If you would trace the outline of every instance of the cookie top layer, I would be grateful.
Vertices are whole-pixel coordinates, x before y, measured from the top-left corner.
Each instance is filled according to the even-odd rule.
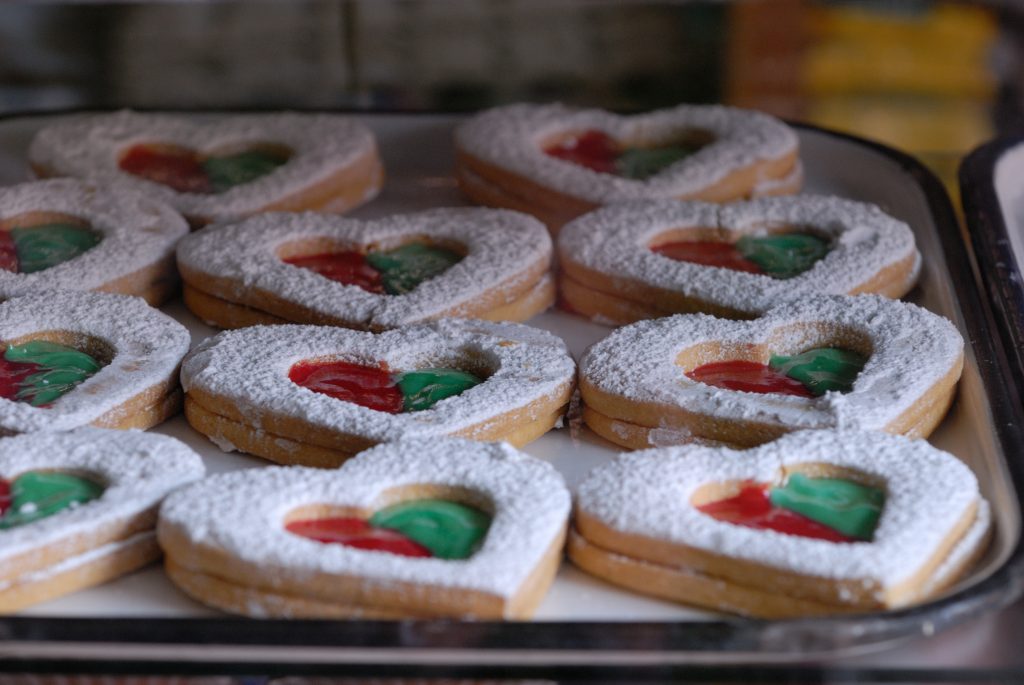
[[[871,582],[883,589],[907,580],[938,552],[957,525],[980,501],[977,479],[968,467],[952,455],[932,447],[928,442],[878,432],[832,431],[800,431],[759,447],[741,451],[720,447],[685,446],[653,449],[624,454],[591,472],[576,493],[577,507],[610,528],[663,542],[707,550],[723,556],[760,563],[814,577]],[[760,483],[779,484],[803,464],[842,467],[882,483],[887,497],[872,542],[838,543],[749,528],[716,520],[690,504],[697,489],[710,484],[752,480]]]
[[[7,299],[39,288],[85,290],[98,289],[111,282],[165,259],[174,253],[176,242],[190,230],[184,219],[167,204],[135,192],[72,179],[53,179],[0,188],[0,221],[35,213],[56,213],[83,220],[89,229],[102,238],[98,244],[72,259],[43,270],[32,273],[17,273],[0,269],[0,299]]]
[[[565,225],[558,237],[559,254],[570,275],[574,264],[619,279],[626,279],[670,293],[753,314],[764,312],[795,293],[824,294],[845,294],[854,291],[886,268],[912,258],[907,288],[914,284],[921,265],[911,228],[874,205],[833,197],[803,196],[768,198],[722,205],[708,203],[653,200],[632,202],[601,208]],[[674,260],[651,251],[650,245],[666,234],[689,229],[711,229],[728,242],[745,235],[766,235],[782,227],[808,231],[832,242],[831,250],[808,270],[785,280],[765,275]]]
[[[318,428],[383,442],[418,435],[472,434],[472,430],[505,413],[522,409],[525,421],[538,419],[550,412],[550,401],[565,393],[574,380],[576,367],[563,342],[548,332],[518,324],[454,319],[445,319],[376,334],[339,328],[295,325],[259,326],[221,333],[200,344],[183,362],[181,380],[186,393],[198,390],[239,408],[250,422],[272,415],[294,418]],[[381,412],[314,392],[289,380],[289,370],[295,363],[309,359],[340,361],[375,367],[383,363],[393,372],[438,367],[471,368],[486,380],[457,396],[446,398],[427,410],[397,414]]]
[[[0,438],[0,478],[11,480],[28,471],[67,471],[95,479],[106,488],[98,499],[21,526],[0,530],[0,576],[6,575],[3,566],[30,550],[66,542],[72,545],[92,531],[142,512],[158,504],[167,493],[185,483],[201,478],[205,470],[201,458],[177,439],[136,431],[120,431],[83,427],[69,432],[55,433],[51,432]]]
[[[161,508],[160,535],[163,540],[166,528],[177,528],[195,545],[224,552],[256,567],[273,583],[275,578],[319,573],[366,577],[373,583],[404,582],[427,586],[474,589],[503,597],[513,596],[564,529],[570,510],[570,497],[561,476],[552,466],[518,451],[504,443],[481,443],[463,440],[430,438],[403,440],[369,449],[335,470],[294,467],[271,467],[216,475],[170,496]],[[324,544],[287,532],[283,526],[289,513],[308,505],[354,507],[366,515],[395,502],[389,491],[418,484],[448,487],[470,494],[473,503],[494,516],[481,547],[467,560],[419,559],[337,545]]]
[[[51,333],[67,335],[81,348],[91,347],[93,339],[108,348],[112,355],[109,362],[71,391],[46,408],[0,398],[0,430],[19,433],[23,432],[68,430],[88,424],[114,411],[140,393],[156,385],[173,382],[175,371],[189,348],[190,336],[186,328],[170,317],[149,306],[141,298],[111,294],[74,291],[37,290],[30,294],[0,303],[0,342],[6,343]]]
[[[372,131],[348,116],[292,113],[238,115],[214,119],[205,124],[167,115],[141,113],[125,110],[114,113],[86,116],[45,127],[33,139],[29,152],[30,162],[52,173],[106,182],[141,192],[168,203],[186,216],[213,221],[233,219],[253,213],[277,200],[303,190],[367,155],[376,155],[376,144]],[[120,157],[134,145],[154,143],[175,145],[203,152],[238,148],[256,144],[271,144],[288,148],[292,154],[286,163],[266,175],[216,195],[184,193],[123,171],[119,166]]]
[[[391,328],[441,316],[459,316],[483,297],[496,297],[495,307],[513,301],[535,283],[539,263],[544,270],[551,259],[551,241],[544,226],[532,217],[511,211],[470,208],[448,208],[365,221],[312,213],[267,213],[235,224],[208,228],[181,240],[177,257],[186,281],[203,279],[200,289],[210,288],[231,301],[265,307],[268,293],[285,305],[300,307],[314,317],[372,329]],[[317,251],[386,249],[421,240],[466,251],[463,259],[440,275],[426,281],[404,295],[374,294],[354,285],[344,285],[312,271],[285,263],[280,256],[283,248],[305,242],[316,245]]]
[[[700,314],[680,315],[639,322],[619,329],[590,348],[580,360],[581,390],[585,403],[588,399],[588,387],[638,403],[649,403],[732,419],[786,426],[791,429],[814,428],[881,430],[923,398],[928,391],[961,364],[964,340],[952,322],[915,305],[871,295],[845,296],[804,296],[770,309],[760,318],[749,321],[736,321]],[[769,354],[793,355],[816,346],[847,345],[870,356],[848,393],[831,391],[815,398],[745,392],[712,386],[690,379],[676,361],[686,350],[700,350],[694,366],[731,359],[728,351],[762,347],[766,364]],[[726,356],[716,356],[715,351],[723,349]]]
[[[692,195],[737,171],[762,162],[775,160],[796,152],[798,145],[797,135],[780,120],[759,112],[722,106],[683,105],[639,115],[623,116],[600,110],[578,110],[559,104],[547,105],[516,104],[487,110],[459,126],[455,134],[456,145],[462,151],[478,159],[562,192],[598,204],[603,204],[643,198],[668,198]],[[637,145],[654,144],[696,130],[712,133],[715,140],[691,155],[645,180],[635,180],[598,172],[554,158],[544,152],[544,144],[561,133],[599,130],[618,140],[625,140]]]

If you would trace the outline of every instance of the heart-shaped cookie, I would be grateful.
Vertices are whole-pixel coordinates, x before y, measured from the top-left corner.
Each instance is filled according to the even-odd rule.
[[[28,158],[39,176],[70,176],[101,181],[142,192],[168,203],[196,225],[240,218],[257,212],[310,210],[340,213],[374,198],[384,179],[372,132],[347,116],[291,113],[237,115],[201,123],[171,116],[124,111],[73,119],[43,128],[32,141]]]
[[[798,294],[846,294],[875,293],[895,298],[906,294],[913,286],[920,270],[920,258],[910,226],[889,216],[875,206],[834,197],[800,195],[720,205],[696,202],[640,201],[602,208],[565,225],[558,238],[560,292],[567,307],[596,320],[619,324],[685,312],[704,312],[732,318],[743,318],[760,313]]]
[[[77,291],[40,290],[0,303],[0,433],[18,433],[45,430],[65,430],[89,424],[110,428],[149,428],[179,411],[182,397],[177,380],[177,370],[189,347],[190,337],[185,327],[135,297]]]
[[[157,504],[174,488],[202,477],[204,470],[200,457],[175,439],[157,435],[85,427],[62,433],[42,433],[0,438],[0,611],[7,612],[106,581],[140,567],[160,556],[154,533]]]
[[[637,199],[690,199],[716,202],[797,192],[803,182],[796,134],[782,122],[762,113],[726,107],[685,105],[640,115],[622,116],[599,110],[578,110],[559,105],[518,105],[489,109],[459,126],[456,132],[456,173],[461,189],[475,202],[532,213],[556,231],[561,225],[599,206]]]
[[[252,616],[324,617],[361,616],[381,617],[466,616],[495,619],[528,617],[544,595],[559,565],[570,505],[569,494],[560,475],[550,465],[519,452],[508,445],[432,437],[402,440],[372,448],[335,470],[272,467],[217,475],[172,495],[161,508],[158,536],[166,555],[167,574],[188,594],[212,606]]]
[[[921,601],[953,583],[984,552],[991,524],[989,506],[980,496],[976,478],[964,463],[924,442],[876,432],[799,431],[757,448],[743,451],[695,446],[655,449],[626,454],[592,472],[578,489],[571,557],[579,566],[605,579],[648,594],[739,613],[772,618],[894,608]]]
[[[174,263],[174,251],[177,241],[188,232],[188,226],[179,214],[165,204],[130,191],[115,191],[90,183],[69,179],[54,179],[0,188],[0,298],[6,299],[41,288],[92,290],[141,296],[154,306],[164,302],[175,292],[178,279]]]
[[[462,208],[434,210],[367,221],[312,214],[266,214],[232,225],[213,227],[185,238],[178,247],[178,264],[185,282],[185,304],[202,319],[225,328],[266,323],[298,322],[381,330],[446,316],[522,321],[546,309],[554,300],[554,284],[550,276],[551,242],[543,225],[528,216],[508,211]]]
[[[366,447],[403,437],[456,435],[481,440],[506,440],[518,445],[531,441],[560,422],[574,385],[575,365],[561,340],[546,332],[517,324],[445,319],[376,334],[340,328],[289,325],[256,327],[221,333],[198,346],[183,362],[181,380],[186,392],[186,415],[191,425],[224,449],[237,449],[283,463],[333,467]]]
[[[799,428],[840,428],[884,431],[918,437],[927,436],[941,420],[952,401],[963,363],[963,341],[954,324],[917,306],[872,295],[818,296],[800,298],[777,306],[753,321],[735,321],[694,314],[644,321],[619,329],[589,349],[580,361],[580,388],[587,426],[612,442],[635,449],[709,439],[737,445],[757,445]],[[826,385],[810,383],[809,378],[825,375]],[[796,388],[798,384],[806,392],[787,393],[779,387]]]

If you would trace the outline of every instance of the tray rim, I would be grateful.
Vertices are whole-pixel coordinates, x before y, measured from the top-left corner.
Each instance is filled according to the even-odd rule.
[[[133,664],[163,664],[179,669],[186,663],[233,663],[247,666],[373,664],[375,668],[402,669],[414,665],[472,669],[473,674],[536,674],[538,666],[578,669],[758,663],[797,664],[811,656],[846,655],[917,635],[928,635],[973,617],[1007,606],[1024,592],[1024,538],[1019,536],[1004,563],[986,578],[963,591],[917,607],[848,617],[785,620],[729,619],[695,622],[623,622],[589,621],[500,622],[440,620],[348,621],[224,618],[152,618],[0,617],[0,671],[53,670],[48,664],[80,665],[118,660],[130,671],[139,671]],[[1024,406],[998,398],[1019,397],[1017,387],[1024,387],[1024,363],[1010,365],[1002,340],[987,333],[1001,330],[989,302],[981,286],[979,278],[948,194],[939,179],[913,156],[869,139],[805,123],[789,122],[793,126],[863,146],[897,164],[918,184],[928,205],[993,416],[997,439],[1006,455],[1024,451]],[[459,116],[460,112],[373,111],[290,108],[294,111],[331,112],[365,116]],[[93,108],[1,113],[0,122],[117,109]],[[186,110],[135,108],[142,111],[206,114],[280,110],[276,108],[190,109]],[[1019,502],[1024,490],[1024,460],[1005,459]],[[301,659],[289,660],[288,649],[304,651]],[[186,658],[179,650],[186,645],[192,648]],[[1009,367],[1014,377],[1000,372]],[[168,649],[179,652],[170,660]]]

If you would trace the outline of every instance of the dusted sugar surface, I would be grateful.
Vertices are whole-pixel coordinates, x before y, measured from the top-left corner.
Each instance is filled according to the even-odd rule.
[[[481,430],[503,413],[522,409],[530,413],[523,421],[542,418],[530,411],[530,406],[563,393],[575,378],[575,365],[561,340],[548,332],[518,324],[452,319],[445,319],[377,334],[340,328],[290,325],[260,326],[221,333],[198,346],[183,362],[181,380],[186,393],[197,389],[234,405],[253,426],[270,413],[303,421],[317,428],[358,435],[378,442],[409,436],[450,434],[482,423]],[[404,414],[389,414],[338,400],[297,385],[287,378],[293,364],[310,359],[341,361],[367,366],[386,365],[393,373],[431,367],[467,368],[467,362],[487,368],[486,380],[456,396],[443,399],[429,409]]]
[[[876,432],[830,431],[804,431],[785,435],[776,441],[748,450],[688,446],[653,449],[620,455],[614,462],[595,469],[577,489],[577,507],[613,529],[815,577],[876,583],[882,592],[909,579],[935,554],[973,505],[983,507],[976,478],[968,467],[952,455],[932,447],[928,442]],[[887,498],[872,542],[836,543],[747,528],[722,522],[698,511],[690,502],[695,493],[704,485],[749,480],[780,485],[789,471],[798,470],[801,464],[820,464],[848,469],[883,483]]]
[[[332,471],[300,467],[272,467],[217,475],[173,494],[163,504],[159,529],[162,539],[167,528],[177,528],[194,545],[223,551],[232,557],[259,568],[272,585],[280,577],[300,578],[311,573],[363,576],[376,585],[398,582],[481,591],[504,597],[513,596],[561,534],[567,522],[571,501],[561,475],[549,464],[518,451],[505,443],[479,443],[463,439],[408,439],[372,448]],[[287,514],[301,507],[317,504],[375,511],[393,503],[384,496],[390,489],[420,485],[450,487],[471,493],[494,518],[480,548],[468,559],[407,558],[389,553],[324,544],[286,532],[284,525]]]
[[[185,483],[201,478],[205,470],[201,458],[182,443],[172,438],[138,431],[119,431],[84,427],[64,433],[40,433],[0,438],[0,478],[12,480],[24,472],[52,470],[85,474],[105,487],[103,493],[91,502],[66,509],[51,516],[14,528],[0,530],[0,577],[9,575],[8,566],[13,560],[31,550],[76,540],[103,526],[124,520],[157,505],[167,493]]]
[[[63,331],[84,344],[91,338],[106,343],[113,352],[113,358],[96,373],[45,409],[0,398],[0,431],[27,432],[43,430],[66,430],[91,423],[151,387],[172,381],[179,363],[188,351],[190,338],[187,330],[172,318],[149,306],[141,298],[120,295],[74,291],[36,290],[31,294],[14,298],[0,304],[0,343],[48,332]]]
[[[233,281],[233,290],[223,297],[259,308],[265,293],[318,314],[376,328],[391,328],[462,311],[496,288],[509,291],[499,305],[518,299],[529,286],[530,266],[551,261],[552,244],[546,228],[534,218],[516,212],[475,208],[446,208],[365,221],[312,213],[266,213],[235,224],[204,229],[180,241],[178,259],[188,281],[197,276]],[[327,241],[339,250],[387,249],[418,239],[464,249],[466,257],[438,276],[425,281],[404,295],[375,294],[353,285],[344,285],[306,269],[282,262],[280,251],[284,246],[305,241]]]
[[[177,241],[189,231],[184,219],[168,205],[139,193],[72,179],[51,179],[0,188],[0,222],[28,213],[59,213],[83,220],[101,238],[100,243],[72,259],[35,273],[16,273],[0,269],[0,300],[42,289],[92,290],[173,256]]]
[[[797,135],[780,120],[762,113],[723,106],[703,106],[685,105],[634,116],[621,116],[601,110],[578,110],[560,104],[540,105],[517,104],[488,110],[460,125],[455,132],[456,147],[482,161],[570,195],[598,204],[643,198],[668,198],[694,194],[749,166],[774,160],[796,152],[798,145]],[[658,144],[697,130],[713,134],[714,141],[645,180],[636,180],[598,172],[548,155],[543,150],[552,139],[562,134],[591,130],[602,131],[619,141],[639,146]]]
[[[580,376],[600,392],[621,396],[630,401],[679,407],[720,418],[757,422],[791,428],[831,428],[865,430],[882,430],[921,399],[962,360],[963,340],[953,323],[918,306],[877,296],[807,295],[770,309],[759,320],[734,321],[701,314],[679,315],[640,322],[619,329],[589,349],[580,360]],[[847,337],[860,337],[870,344],[870,356],[847,394],[831,391],[817,398],[747,393],[706,385],[688,378],[675,361],[682,352],[707,343],[739,347],[764,344],[771,354],[790,355],[812,348],[834,343],[834,333]],[[723,359],[710,358],[698,360],[697,366]],[[587,388],[583,387],[583,400],[587,402]]]
[[[653,200],[624,203],[596,210],[564,226],[558,236],[558,248],[561,258],[616,279],[627,280],[741,312],[762,313],[795,294],[846,294],[867,282],[884,269],[913,258],[907,288],[916,281],[921,261],[910,226],[884,213],[879,207],[832,196],[803,196],[767,198],[721,205],[708,203]],[[811,232],[830,241],[832,249],[808,270],[784,280],[764,275],[673,260],[652,251],[649,246],[661,236],[676,229],[715,229],[727,243],[742,235],[765,235],[781,226]]]
[[[165,201],[184,214],[214,220],[230,219],[252,213],[277,200],[312,186],[367,155],[376,155],[376,143],[371,131],[350,117],[337,115],[292,113],[235,115],[209,123],[200,123],[172,116],[125,111],[87,116],[43,128],[33,139],[29,152],[30,162],[55,174],[108,182],[123,188],[144,192],[151,197]],[[199,151],[222,151],[259,144],[268,144],[287,147],[292,154],[286,163],[264,176],[216,195],[178,192],[169,187],[123,171],[119,166],[120,157],[134,145],[155,143],[174,145]]]

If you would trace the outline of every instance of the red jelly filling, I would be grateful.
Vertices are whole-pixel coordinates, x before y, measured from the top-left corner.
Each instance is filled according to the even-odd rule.
[[[775,394],[792,395],[809,398],[815,396],[799,381],[791,378],[767,365],[749,361],[732,360],[702,365],[685,374],[691,379],[709,385],[733,390],[767,394]]]
[[[767,487],[749,483],[734,497],[707,503],[696,508],[702,512],[718,520],[753,528],[772,530],[786,534],[835,542],[854,542],[855,540],[844,535],[829,527],[789,510],[773,506],[770,501]]]
[[[615,140],[601,131],[591,130],[583,133],[575,137],[566,139],[545,149],[546,154],[590,169],[598,172],[612,174],[616,173],[616,161],[620,153],[619,147]]]
[[[13,499],[11,489],[11,482],[0,478],[0,518],[9,510],[12,505]]]
[[[154,182],[169,186],[178,192],[193,193],[211,193],[212,189],[208,175],[197,156],[192,151],[163,147],[156,147],[144,145],[135,145],[120,160],[119,165],[122,170]]]
[[[380,368],[362,366],[345,362],[299,362],[289,370],[289,379],[299,385],[319,393],[376,410],[391,413],[400,413],[403,408],[403,396],[390,373]]]
[[[0,397],[9,400],[16,401],[18,393],[22,389],[26,378],[42,370],[41,366],[33,363],[19,362],[12,362],[0,355]]]
[[[677,261],[682,261],[707,266],[720,267],[738,271],[760,274],[764,273],[760,266],[744,257],[732,243],[701,241],[692,242],[680,241],[668,243],[652,248],[653,252]]]
[[[410,557],[432,557],[430,550],[396,531],[372,526],[365,520],[351,517],[331,518],[294,521],[285,526],[289,532],[325,543],[335,543],[366,550],[383,551]]]
[[[0,230],[0,270],[4,270],[17,273],[19,270],[19,266],[16,245],[12,235],[8,231]]]
[[[282,260],[286,263],[311,270],[330,279],[346,285],[355,285],[371,293],[380,294],[385,292],[383,286],[380,272],[369,264],[363,254],[351,251],[332,253],[323,253],[314,255],[294,257]]]

